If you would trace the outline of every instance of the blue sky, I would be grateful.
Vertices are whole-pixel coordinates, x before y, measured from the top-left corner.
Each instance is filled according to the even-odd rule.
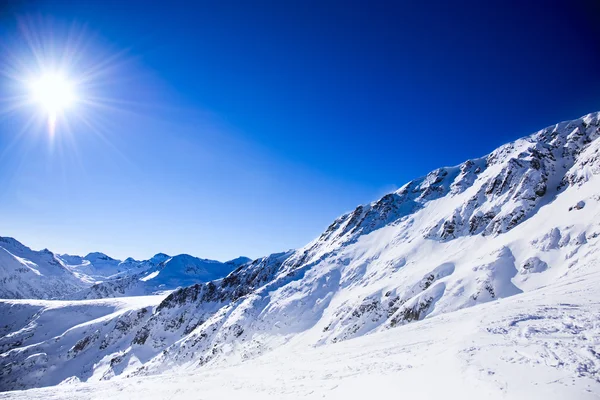
[[[14,237],[33,247],[72,253],[103,251],[112,256],[146,258],[160,251],[224,260],[241,255],[254,257],[304,245],[319,234],[338,216],[436,168],[486,154],[498,146],[553,123],[600,109],[600,32],[595,21],[599,9],[591,2],[439,2],[228,1],[212,2],[109,2],[23,1],[0,10],[3,55],[2,72],[6,72],[16,54],[28,61],[22,26],[35,30],[42,41],[54,44],[47,57],[65,46],[69,32],[74,32],[86,42],[72,75],[107,60],[100,74],[83,89],[110,100],[108,106],[71,110],[69,132],[59,126],[53,141],[40,127],[22,129],[34,110],[24,108],[0,114],[0,234]],[[2,107],[7,108],[18,86],[4,73]],[[78,112],[91,124],[81,123]]]

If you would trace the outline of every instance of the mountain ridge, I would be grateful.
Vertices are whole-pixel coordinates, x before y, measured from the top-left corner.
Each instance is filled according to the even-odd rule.
[[[19,329],[9,340],[0,341],[5,348],[0,365],[12,368],[0,370],[1,390],[57,384],[73,376],[86,381],[108,380],[118,376],[150,375],[172,370],[224,365],[253,359],[282,346],[319,347],[379,333],[458,311],[590,276],[600,267],[598,256],[600,237],[600,113],[592,113],[575,120],[558,123],[502,146],[483,157],[468,160],[456,166],[437,169],[368,204],[362,205],[334,220],[322,234],[302,248],[273,254],[239,265],[224,277],[174,290],[155,304],[92,320],[69,330],[69,335],[20,348],[27,340]],[[565,365],[585,364],[590,371],[600,368],[597,358],[570,354],[571,359],[559,359]],[[63,370],[40,377],[37,373],[47,365],[65,365]],[[590,375],[578,376],[575,368],[568,373],[575,379],[588,379]],[[44,357],[32,365],[28,357],[44,353]]]
[[[33,250],[12,237],[0,237],[0,298],[37,298],[41,299],[62,298],[85,298],[82,293],[100,284],[110,285],[124,278],[130,278],[133,285],[159,268],[162,270],[167,262],[173,260],[188,260],[178,267],[189,271],[182,271],[179,278],[176,263],[169,266],[172,275],[170,282],[163,282],[145,290],[139,290],[135,295],[148,294],[162,284],[162,290],[171,290],[177,287],[213,279],[227,274],[231,270],[248,261],[247,257],[240,257],[223,263],[218,261],[198,258],[187,254],[171,256],[159,252],[150,259],[138,261],[130,257],[122,261],[111,257],[101,252],[92,252],[84,256],[54,253],[47,249],[37,251]]]

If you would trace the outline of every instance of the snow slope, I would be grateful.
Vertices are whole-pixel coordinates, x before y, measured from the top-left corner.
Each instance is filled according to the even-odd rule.
[[[209,400],[242,398],[247,399],[354,399],[399,397],[414,399],[454,398],[466,399],[598,399],[598,348],[600,305],[597,300],[597,289],[600,279],[598,271],[589,274],[517,296],[430,318],[390,330],[327,346],[307,346],[306,337],[249,361],[199,370],[180,370],[176,373],[132,378],[118,378],[110,381],[84,384],[73,382],[41,389],[0,393],[0,399],[121,399],[140,398],[149,399],[198,398]]]
[[[167,382],[185,393],[183,377],[140,378],[159,373],[199,369],[206,379],[191,388],[211,390],[222,384],[226,390],[285,397],[328,393],[321,376],[301,367],[331,361],[323,367],[336,384],[344,382],[343,387],[330,395],[361,393],[357,383],[375,382],[390,390],[398,378],[406,384],[395,388],[399,395],[413,389],[420,397],[438,390],[430,381],[442,381],[439,390],[466,388],[468,394],[482,393],[489,397],[509,396],[519,398],[521,393],[581,398],[598,395],[599,338],[597,329],[599,268],[600,212],[600,115],[595,113],[573,121],[560,123],[503,146],[486,156],[454,167],[440,168],[371,204],[361,206],[335,220],[321,236],[303,248],[258,259],[237,268],[225,278],[177,289],[141,317],[128,317],[125,329],[113,337],[99,322],[74,332],[72,336],[25,346],[19,344],[0,355],[0,380],[3,390],[58,384],[65,376],[52,371],[50,365],[74,373],[78,380],[94,381],[137,377],[118,383],[125,391],[140,379],[140,390],[166,394],[157,387]],[[251,380],[261,371],[278,370],[264,383]],[[86,389],[114,395],[110,386],[99,385]],[[28,358],[42,352],[47,356],[31,364]],[[406,368],[398,368],[386,355],[398,363],[406,357]],[[292,388],[288,391],[280,380],[292,380]],[[394,380],[385,380],[386,373],[394,375]]]
[[[110,340],[123,340],[123,334],[128,324],[134,324],[147,317],[152,307],[158,304],[165,296],[141,296],[130,298],[77,301],[45,300],[0,300],[0,313],[3,325],[1,329],[0,348],[3,357],[9,357],[31,348],[36,348],[36,353],[28,354],[25,365],[3,364],[0,373],[0,389],[4,389],[10,381],[4,379],[4,375],[17,373],[21,369],[28,370],[32,366],[44,366],[28,377],[40,385],[57,384],[57,377],[67,378],[76,375],[82,378],[94,371],[86,365],[87,359],[95,356],[91,354],[83,354],[75,359],[88,344],[88,339],[80,340],[83,334],[95,328],[94,335],[106,343]],[[55,359],[57,346],[61,350],[65,345],[69,350],[62,359]],[[72,361],[65,365],[65,360]]]

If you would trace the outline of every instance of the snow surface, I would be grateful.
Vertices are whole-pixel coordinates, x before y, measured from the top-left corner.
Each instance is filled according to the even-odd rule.
[[[468,398],[596,398],[600,396],[600,297],[597,290],[600,279],[600,114],[594,113],[577,120],[560,123],[503,146],[486,156],[454,167],[441,168],[335,220],[321,236],[302,248],[236,264],[227,276],[171,291],[162,301],[112,310],[98,304],[83,323],[78,317],[52,319],[73,321],[74,325],[60,324],[47,335],[40,303],[21,304],[27,311],[12,312],[0,343],[0,391],[58,385],[52,388],[9,393],[5,397],[62,398],[150,397],[265,398],[398,396]],[[128,294],[168,273],[157,268],[158,274],[144,282],[136,275],[94,286],[97,298]],[[77,301],[44,308],[58,314],[75,312]],[[177,271],[188,271],[186,257],[177,261]],[[7,302],[0,310],[3,319],[13,305]],[[202,274],[202,267],[192,267],[192,274]]]
[[[468,399],[598,399],[598,385],[600,313],[597,291],[600,274],[595,272],[525,294],[430,318],[390,330],[327,346],[311,346],[309,338],[301,337],[295,342],[249,361],[197,370],[180,370],[176,373],[144,377],[139,376],[89,384],[71,382],[49,388],[0,393],[0,399],[126,399],[135,398],[158,399],[188,398],[201,399],[286,399],[309,398],[353,399],[398,397],[416,399],[453,398]]]

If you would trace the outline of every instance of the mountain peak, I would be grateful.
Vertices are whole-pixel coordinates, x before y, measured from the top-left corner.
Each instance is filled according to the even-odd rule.
[[[91,252],[86,255],[86,256],[82,258],[89,261],[100,261],[98,260],[105,261],[119,261],[101,252]]]
[[[3,247],[7,246],[19,248],[29,249],[30,248],[24,245],[13,237],[0,237],[0,246],[4,246]]]
[[[252,261],[253,260],[249,258],[244,256],[241,256],[236,258],[225,262],[225,264],[235,265],[236,266],[240,266],[248,263]]]

